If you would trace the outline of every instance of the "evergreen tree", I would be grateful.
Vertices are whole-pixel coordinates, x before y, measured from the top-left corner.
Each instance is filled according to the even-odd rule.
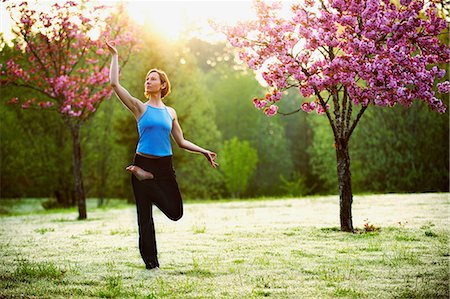
[[[239,197],[247,189],[250,178],[253,176],[258,159],[258,154],[256,150],[250,146],[249,141],[240,141],[235,137],[230,140],[225,141],[221,154],[221,172],[224,178],[225,184],[232,197]]]

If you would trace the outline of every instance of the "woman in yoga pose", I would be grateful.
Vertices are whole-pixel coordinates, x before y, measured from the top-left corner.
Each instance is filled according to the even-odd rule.
[[[172,150],[170,142],[170,134],[180,148],[203,154],[214,169],[219,165],[215,162],[217,154],[202,148],[185,139],[174,109],[165,105],[162,100],[170,93],[170,83],[167,76],[162,70],[152,69],[147,73],[144,85],[144,93],[147,100],[145,103],[134,97],[123,87],[119,83],[118,52],[111,43],[105,42],[112,55],[112,59],[110,71],[110,82],[117,96],[134,116],[137,122],[139,138],[133,164],[126,168],[131,174],[131,180],[136,203],[139,232],[139,245],[140,253],[147,269],[159,269],[154,224],[152,214],[152,206],[156,205],[168,218],[175,221],[180,219],[183,214],[182,198],[177,183],[172,163]]]

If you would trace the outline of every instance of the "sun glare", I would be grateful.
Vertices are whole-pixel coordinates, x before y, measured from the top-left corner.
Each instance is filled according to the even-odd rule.
[[[209,41],[224,39],[224,36],[221,36],[212,29],[209,24],[209,20],[213,20],[220,23],[232,23],[241,20],[250,19],[253,14],[251,1],[128,1],[127,5],[130,16],[136,23],[144,26],[144,31],[146,28],[156,31],[170,40],[177,40],[194,36],[202,38]]]
[[[148,24],[167,37],[168,39],[175,40],[182,38],[196,36],[211,42],[226,39],[223,35],[214,31],[210,26],[209,21],[231,25],[241,21],[251,20],[255,18],[255,14],[252,1],[221,1],[214,0],[210,1],[129,1],[127,4],[131,18],[141,25]],[[281,16],[286,16],[290,14],[290,8],[292,1],[283,1]]]
[[[10,40],[14,37],[12,32],[11,32],[14,21],[11,19],[10,12],[6,9],[7,5],[4,3],[0,3],[1,22],[1,26],[0,31],[3,35],[6,42],[10,42]],[[50,13],[52,6],[56,3],[61,4],[67,1],[42,1],[32,0],[27,2],[30,8],[39,12],[43,12]],[[93,28],[88,32],[88,36],[94,40],[99,38],[100,34],[101,28]],[[94,6],[102,4],[106,5],[111,7],[112,2],[98,1],[93,1],[88,3],[88,5],[92,5]],[[81,21],[73,16],[70,20],[80,26]],[[108,14],[109,13],[108,9],[103,11],[99,12],[100,16]],[[18,17],[17,12],[15,12],[14,18],[17,19]]]
[[[220,1],[216,0],[204,1],[159,1],[147,0],[141,1],[121,1],[126,7],[131,19],[139,25],[143,26],[143,30],[148,30],[156,32],[170,40],[174,41],[195,36],[211,42],[224,40],[225,36],[214,31],[209,24],[210,20],[220,23],[232,25],[239,21],[254,19],[255,15],[253,7],[252,1]],[[7,40],[12,39],[11,28],[11,21],[4,2],[0,2],[1,22],[1,31]],[[57,3],[63,3],[66,1],[51,1],[47,0],[41,1],[31,0],[30,3],[40,10],[49,10],[52,4]],[[112,6],[120,0],[101,0],[88,2],[93,5],[102,5]],[[283,1],[283,11],[288,10],[290,5],[289,1]],[[93,31],[93,38],[96,34]]]

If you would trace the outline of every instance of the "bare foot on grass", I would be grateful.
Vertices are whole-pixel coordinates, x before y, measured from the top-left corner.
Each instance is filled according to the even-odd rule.
[[[137,166],[131,165],[126,168],[126,170],[129,172],[133,173],[136,177],[138,180],[143,181],[141,180],[153,179],[154,177],[154,175],[150,172],[148,172]]]

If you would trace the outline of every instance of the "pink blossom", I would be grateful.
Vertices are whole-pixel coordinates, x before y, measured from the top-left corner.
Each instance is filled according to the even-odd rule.
[[[53,104],[55,103],[48,101],[44,102],[39,102],[38,105],[42,108],[49,108],[55,105]]]
[[[309,97],[314,94],[314,89],[309,86],[307,87],[300,87],[300,93],[305,97]]]
[[[60,111],[61,113],[65,114],[69,112],[70,110],[71,112],[71,105],[65,105],[65,107],[64,105]]]
[[[397,95],[400,97],[404,97],[407,93],[407,88],[403,87],[399,87],[397,90]]]
[[[316,110],[317,114],[321,115],[321,114],[325,113],[325,110],[321,104],[320,104],[316,106],[318,107],[317,108]],[[330,106],[329,104],[326,104],[326,110],[329,110]]]
[[[267,101],[274,103],[280,101],[282,96],[282,93],[277,90],[275,90],[271,93],[267,93],[265,97],[266,97]]]
[[[437,84],[438,91],[441,93],[446,94],[444,93],[449,93],[450,91],[450,82],[448,81],[447,81]]]
[[[32,102],[29,100],[25,102],[21,105],[22,108],[25,109],[29,108]]]
[[[16,97],[12,98],[6,103],[9,104],[17,104],[18,102],[18,98]]]
[[[408,6],[411,2],[411,0],[400,0],[400,4],[404,6]]]
[[[278,106],[274,105],[270,105],[270,106],[265,108],[264,111],[264,112],[268,117],[272,117],[273,116],[277,113],[278,109]]]
[[[260,110],[261,109],[265,107],[268,103],[269,102],[265,100],[261,100],[257,98],[255,98],[254,97],[253,102],[256,108]]]
[[[302,103],[301,108],[304,111],[308,113],[312,111],[316,108],[316,104],[313,100],[312,102],[306,102]]]
[[[77,112],[70,110],[68,113],[68,115],[75,117],[79,117],[82,113],[82,111],[75,111]]]
[[[30,108],[33,104],[37,107],[46,108],[57,106],[60,113],[74,117],[86,116],[90,113],[94,113],[100,102],[112,95],[112,90],[109,84],[109,70],[108,66],[109,55],[105,55],[103,40],[115,36],[116,44],[121,45],[126,49],[136,48],[137,38],[136,30],[132,24],[128,24],[127,18],[120,16],[116,22],[109,22],[112,17],[107,17],[105,21],[111,24],[105,27],[101,26],[100,38],[92,41],[86,34],[102,21],[102,8],[81,8],[80,3],[72,1],[62,5],[54,4],[49,12],[38,12],[31,9],[25,1],[19,6],[13,3],[8,6],[13,14],[17,14],[16,25],[18,38],[12,50],[17,51],[6,64],[6,69],[1,66],[1,83],[25,84],[48,95],[51,101],[38,101],[31,99],[22,104],[23,109]],[[100,70],[101,64],[106,66]],[[11,104],[19,101],[10,101]]]

